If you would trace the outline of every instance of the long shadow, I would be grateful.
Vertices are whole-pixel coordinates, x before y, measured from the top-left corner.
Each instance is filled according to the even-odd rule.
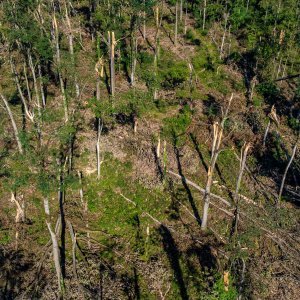
[[[203,156],[201,150],[200,152],[199,144],[195,136],[191,133],[190,132],[190,137],[194,145],[196,151],[199,157],[200,162],[201,162],[204,167],[206,171],[207,173],[208,171],[208,167]]]
[[[177,162],[177,166],[179,174],[181,177],[183,187],[184,187],[188,197],[188,199],[192,208],[193,212],[198,224],[201,226],[201,218],[200,216],[194,200],[190,189],[187,183],[184,175],[182,169],[182,167],[180,159],[180,152],[177,146],[176,147],[177,141],[177,139],[175,135],[173,135],[173,139],[174,151],[176,158]]]
[[[0,246],[0,282],[0,299],[15,299],[23,292],[26,287],[24,285],[24,281],[27,277],[26,278],[26,273],[32,268],[34,264],[33,257],[25,257],[22,251],[16,251],[9,249],[5,249]]]
[[[183,277],[183,274],[179,262],[180,254],[178,250],[175,242],[171,233],[168,228],[163,225],[162,224],[159,228],[159,232],[162,237],[163,246],[166,253],[168,257],[170,263],[173,270],[176,281],[178,284],[180,292],[181,298],[185,300],[189,299],[189,298]]]

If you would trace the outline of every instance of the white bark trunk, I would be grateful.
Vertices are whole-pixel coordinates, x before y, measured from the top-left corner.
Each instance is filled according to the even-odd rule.
[[[15,137],[18,147],[19,153],[22,154],[23,154],[23,148],[19,137],[19,133],[17,127],[14,117],[10,108],[8,102],[4,96],[4,95],[0,93],[0,95],[2,99],[8,114],[11,121]]]

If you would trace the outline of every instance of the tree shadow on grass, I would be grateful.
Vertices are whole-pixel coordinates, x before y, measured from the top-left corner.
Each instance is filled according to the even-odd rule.
[[[178,250],[175,242],[171,233],[167,227],[163,225],[161,225],[158,230],[162,238],[163,247],[167,255],[172,269],[174,273],[175,279],[178,285],[180,292],[181,298],[185,300],[189,299],[186,286],[183,277],[183,273],[179,262],[180,254]]]
[[[177,138],[174,134],[173,137],[173,141],[174,151],[176,158],[177,162],[177,166],[179,174],[181,177],[182,184],[185,190],[188,197],[188,199],[192,208],[194,216],[195,216],[197,222],[201,227],[201,218],[200,216],[190,189],[186,181],[185,177],[183,173],[182,166],[180,158],[181,157],[180,152],[180,151],[177,146]]]

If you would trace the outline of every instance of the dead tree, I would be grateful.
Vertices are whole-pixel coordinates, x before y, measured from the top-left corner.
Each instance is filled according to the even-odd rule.
[[[52,245],[53,260],[55,267],[58,285],[60,297],[62,297],[64,289],[64,283],[63,279],[61,266],[60,261],[60,251],[57,237],[56,232],[52,230],[51,219],[50,212],[49,201],[47,197],[45,197],[44,200],[44,209],[46,216],[46,224],[51,237]]]
[[[178,30],[178,1],[176,1],[175,12],[175,23],[174,38],[174,43],[175,47],[177,46]]]
[[[239,214],[239,203],[240,197],[239,192],[242,178],[246,165],[246,161],[248,152],[250,148],[250,144],[249,143],[245,143],[242,148],[241,150],[240,163],[240,167],[238,176],[237,180],[236,185],[234,196],[235,210],[235,214],[234,231],[233,236],[236,236],[238,228]]]
[[[3,102],[8,114],[11,121],[11,122],[13,129],[15,137],[18,147],[19,153],[22,154],[23,154],[23,149],[21,141],[20,141],[18,129],[13,115],[7,100],[3,94],[1,92],[0,94],[1,98]]]
[[[16,208],[16,214],[15,219],[16,229],[15,238],[16,242],[15,247],[16,251],[18,249],[19,235],[19,224],[25,222],[25,203],[22,194],[21,197],[16,197],[15,193],[11,192],[11,202],[15,204]]]
[[[275,105],[273,105],[269,114],[268,115],[269,118],[267,126],[264,134],[263,141],[263,148],[265,148],[267,136],[269,132],[272,121],[273,122],[275,123],[278,128],[279,124],[279,119],[277,115]]]
[[[206,17],[207,2],[207,0],[204,0],[203,16],[203,24],[202,29],[204,30],[205,29]]]
[[[68,122],[69,117],[68,108],[67,98],[65,89],[64,82],[61,72],[61,57],[60,53],[59,36],[58,24],[57,24],[55,8],[53,9],[52,26],[52,38],[56,52],[56,59],[57,69],[60,85],[61,92],[63,100],[64,111],[65,117],[65,122]]]
[[[280,205],[282,194],[286,178],[288,171],[293,161],[296,154],[297,149],[298,145],[299,138],[299,134],[298,133],[298,137],[296,142],[293,148],[292,153],[292,154],[284,172],[280,188],[278,196],[276,203],[277,207],[281,206]]]
[[[217,121],[213,125],[213,141],[211,151],[211,157],[210,164],[208,168],[207,180],[205,190],[204,199],[203,215],[202,219],[201,228],[202,230],[206,230],[207,226],[209,206],[210,204],[210,198],[211,188],[213,181],[213,175],[215,168],[218,156],[220,152],[220,148],[222,141],[223,137],[224,125],[227,118],[230,106],[233,98],[233,94],[232,94],[229,100],[229,102],[225,112],[220,125]]]
[[[66,23],[68,28],[68,34],[67,32],[69,44],[69,51],[71,58],[72,66],[74,70],[74,75],[75,89],[77,98],[79,97],[80,93],[80,91],[77,76],[75,68],[75,58],[73,41],[74,39],[73,35],[73,31],[71,23],[69,13],[69,8],[70,4],[69,0],[67,5],[67,0],[64,0],[65,16]]]

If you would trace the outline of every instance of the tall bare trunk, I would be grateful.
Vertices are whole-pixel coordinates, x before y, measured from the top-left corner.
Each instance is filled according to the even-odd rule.
[[[60,251],[57,237],[56,232],[55,233],[52,229],[51,220],[50,214],[49,201],[47,197],[45,197],[44,200],[44,209],[46,216],[46,224],[51,237],[52,245],[53,260],[55,267],[58,284],[59,292],[60,296],[64,295],[63,294],[63,280],[61,267],[60,262]]]
[[[174,41],[174,45],[177,46],[178,30],[178,1],[176,1],[175,14],[175,28],[174,33],[175,31]]]
[[[292,154],[284,172],[281,184],[280,189],[277,200],[277,207],[281,206],[280,205],[282,194],[286,178],[288,171],[294,159],[297,150],[299,138],[299,136],[293,148],[292,153]]]
[[[55,12],[54,10],[53,17],[53,21],[52,19],[53,27],[53,39],[55,44],[56,52],[56,58],[57,68],[60,85],[61,93],[63,98],[63,102],[65,118],[65,122],[68,122],[69,116],[68,110],[68,106],[66,94],[65,90],[64,83],[61,72],[60,67],[61,69],[60,45],[59,47],[59,35],[58,26],[55,14]]]
[[[207,0],[204,0],[203,16],[203,24],[202,29],[204,30],[205,29],[206,17],[206,12],[207,4]]]
[[[23,154],[23,148],[20,140],[19,135],[18,129],[13,115],[8,103],[8,102],[2,93],[0,93],[0,95],[2,99],[8,114],[11,121],[11,122],[13,129],[15,137],[18,147],[19,153],[22,154]]]
[[[220,125],[216,122],[214,123],[213,128],[213,141],[211,151],[211,159],[210,164],[208,168],[207,180],[205,189],[203,213],[201,227],[202,230],[206,230],[207,226],[208,218],[208,214],[210,202],[210,198],[211,188],[213,180],[213,175],[218,156],[220,151],[220,147],[222,142],[223,136],[224,125],[227,118],[230,106],[233,98],[233,94],[232,94],[229,100],[229,101],[228,105],[224,114]]]
[[[246,166],[246,162],[247,156],[250,146],[250,144],[249,143],[245,143],[241,150],[240,165],[240,167],[238,177],[237,179],[235,192],[234,196],[234,200],[236,208],[235,214],[234,233],[235,236],[237,234],[239,217],[239,193],[242,177]]]
[[[42,99],[42,103],[44,109],[46,106],[46,99],[44,89],[43,79],[42,74],[41,66],[42,65],[38,64],[38,70],[39,78],[40,88]]]
[[[65,11],[65,17],[68,28],[68,32],[69,50],[71,58],[74,75],[75,89],[77,98],[79,97],[80,93],[80,91],[77,76],[75,67],[75,59],[73,41],[73,32],[71,23],[69,15],[69,11],[68,7],[66,0],[64,1]]]
[[[115,95],[115,49],[116,43],[114,31],[108,31],[108,40],[110,55],[110,93],[113,98]]]
[[[223,53],[223,51],[225,40],[226,35],[227,31],[227,23],[229,15],[230,14],[226,13],[224,15],[225,22],[223,35],[220,49],[220,59],[222,59]]]
[[[34,122],[34,113],[29,111],[28,105],[24,95],[21,87],[16,69],[14,64],[12,58],[10,58],[11,69],[14,76],[14,78],[18,91],[20,97],[23,105],[24,107],[25,113],[27,117],[28,117],[31,122]],[[30,92],[30,90],[29,89],[28,92],[29,94]],[[28,86],[28,90],[29,88],[29,84]],[[31,94],[30,94],[30,98],[31,98]],[[27,79],[27,76],[26,77]]]

